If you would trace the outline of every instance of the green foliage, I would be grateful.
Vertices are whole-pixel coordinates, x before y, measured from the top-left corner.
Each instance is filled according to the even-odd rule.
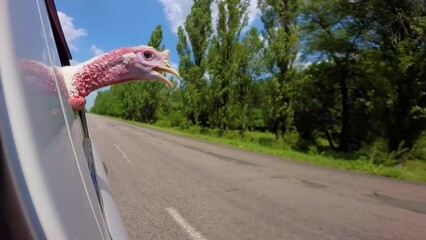
[[[161,45],[163,38],[162,30],[161,25],[157,25],[155,29],[152,33],[148,42],[148,46],[154,47],[155,49],[159,50],[163,50],[164,48],[164,46],[161,46]]]
[[[413,147],[409,152],[409,154],[408,159],[413,160],[419,160],[425,162],[426,162],[426,133],[423,133],[416,142]]]
[[[405,164],[409,155],[409,149],[404,148],[404,142],[400,143],[397,150],[391,151],[388,146],[387,141],[382,139],[378,139],[368,145],[365,145],[358,153],[367,157],[373,164],[377,165],[394,166],[398,165]]]
[[[393,155],[388,152],[388,147],[386,142],[382,139],[377,139],[377,140],[360,150],[360,154],[365,154],[372,162],[373,164],[380,165],[380,164],[390,166],[390,165],[394,165],[395,162],[392,156]]]
[[[273,132],[278,140],[282,138],[292,127],[293,115],[294,111],[292,105],[293,94],[295,93],[294,84],[298,74],[295,68],[295,62],[297,54],[299,50],[299,42],[298,29],[296,25],[296,13],[298,10],[298,1],[292,0],[279,1],[273,0],[260,0],[259,5],[261,12],[261,19],[264,25],[264,31],[261,33],[268,44],[264,50],[265,73],[271,76],[267,80],[265,91],[264,105],[271,106],[265,109],[266,124],[269,130]]]
[[[289,131],[284,137],[283,139],[286,144],[287,145],[291,147],[291,148],[295,148],[297,144],[299,141],[300,137],[298,132],[296,131]]]
[[[130,82],[112,86],[109,91],[103,92],[98,94],[91,112],[118,117],[131,120],[136,120],[148,123],[152,123],[157,121],[159,115],[163,105],[163,101],[170,92],[164,84],[159,82],[148,82]],[[162,30],[160,25],[158,25],[153,32],[148,44],[159,50],[165,49],[161,46],[162,38]]]
[[[164,127],[168,127],[172,128],[177,127],[183,129],[188,129],[190,125],[185,117],[180,110],[177,110],[164,117],[161,117],[159,121],[158,121],[156,125],[159,126]]]
[[[113,92],[110,91],[99,91],[96,98],[94,102],[94,106],[91,108],[90,112],[103,115],[107,115],[117,117],[122,117],[123,113],[124,113],[122,105],[120,103],[118,94],[116,95],[111,93]]]
[[[210,112],[210,107],[208,104],[211,95],[207,88],[207,80],[206,59],[207,49],[209,45],[209,39],[212,33],[211,14],[211,8],[212,0],[205,1],[195,0],[188,16],[184,24],[184,28],[179,27],[178,32],[178,43],[176,47],[180,57],[179,69],[182,80],[183,102],[183,112],[187,119],[187,123],[194,125],[200,124],[203,129],[209,126]]]
[[[264,131],[266,130],[265,123],[263,116],[263,109],[259,108],[261,107],[255,105],[257,101],[254,101],[254,103],[255,107],[249,112],[249,120],[248,125],[247,127],[249,131]]]
[[[163,83],[156,81],[151,82],[144,82],[134,83],[140,85],[141,95],[142,96],[139,101],[142,102],[141,106],[139,107],[140,117],[140,121],[148,123],[153,123],[157,121],[160,109],[161,101],[162,103],[164,93],[167,94],[168,89]],[[161,25],[157,25],[151,36],[149,40],[148,45],[153,47],[158,50],[162,50],[166,47],[160,45],[163,39]]]
[[[200,135],[200,126],[192,126],[188,129],[183,131],[179,129],[160,128],[155,125],[150,125],[142,124],[146,127],[154,128],[160,130],[182,135],[191,138],[205,140],[212,142],[240,148],[251,151],[259,152],[288,159],[310,163],[316,165],[326,166],[336,168],[350,170],[358,172],[368,173],[373,175],[389,177],[417,181],[426,181],[426,163],[418,161],[409,161],[405,164],[397,167],[381,165],[375,165],[369,160],[362,157],[348,161],[347,159],[335,156],[331,156],[322,154],[318,155],[313,149],[311,154],[302,153],[292,150],[288,147],[284,148],[275,144],[275,139],[274,134],[270,133],[251,132],[247,132],[245,138],[235,137],[239,135],[238,131],[227,131],[226,135],[219,137],[215,131],[207,131]],[[137,125],[143,125],[140,123],[130,121],[126,122]],[[268,142],[264,144],[259,144],[259,142]]]
[[[178,28],[178,41],[176,47],[179,57],[179,71],[182,78],[173,90],[166,88],[160,83],[141,82],[112,86],[110,90],[98,93],[92,112],[175,128],[196,134],[207,133],[211,136],[220,136],[235,145],[264,149],[269,153],[284,152],[297,159],[300,155],[295,150],[307,153],[311,162],[318,162],[393,177],[410,178],[401,168],[423,166],[421,161],[426,161],[426,12],[423,0],[400,1],[365,0],[349,1],[331,0],[309,1],[287,0],[257,0],[263,27],[247,28],[247,14],[248,0],[195,1],[188,16],[183,25]],[[161,26],[153,31],[149,44],[163,50]],[[212,25],[211,4],[217,4],[218,14],[217,22]],[[347,159],[345,163],[334,163],[334,159]],[[425,173],[424,168],[415,174]]]
[[[303,14],[304,22],[303,26],[305,39],[307,43],[307,53],[320,55],[319,61],[321,64],[312,66],[309,74],[315,83],[322,85],[318,81],[328,81],[321,86],[325,88],[327,93],[331,98],[318,92],[312,92],[321,96],[317,102],[327,109],[315,108],[323,119],[316,118],[315,129],[319,125],[323,133],[329,140],[330,145],[339,150],[346,152],[356,151],[366,139],[369,125],[366,121],[369,115],[366,99],[370,87],[364,82],[368,79],[361,65],[363,59],[362,55],[366,47],[367,41],[363,38],[363,34],[367,29],[364,17],[365,8],[368,4],[363,1],[350,2],[346,1],[314,1],[303,7]],[[303,115],[307,111],[301,111],[297,115]],[[327,114],[321,114],[324,109]]]
[[[247,14],[248,0],[225,0],[217,2],[218,8],[218,15],[216,31],[218,33],[212,38],[208,56],[208,70],[210,77],[212,98],[212,123],[219,128],[219,134],[222,135],[228,127],[235,127],[239,125],[242,135],[246,128],[248,107],[247,98],[250,78],[242,68],[245,68],[247,64],[247,59],[244,60],[244,53],[247,52],[240,42],[241,32],[243,28],[247,25]],[[233,124],[235,120],[239,123]],[[238,105],[234,105],[236,101]]]
[[[395,99],[388,108],[387,124],[389,127],[387,134],[390,149],[394,150],[398,148],[400,142],[404,141],[404,147],[411,148],[416,140],[426,128],[426,119],[422,111],[425,107],[426,101],[424,94],[426,90],[426,71],[426,39],[424,33],[418,29],[425,28],[424,17],[426,13],[424,1],[419,0],[398,2],[394,1],[386,2],[386,4],[378,4],[378,7],[382,8],[381,12],[378,12],[380,26],[376,29],[378,33],[378,39],[382,48],[379,53],[386,62],[389,67],[385,72],[391,85],[395,87]]]

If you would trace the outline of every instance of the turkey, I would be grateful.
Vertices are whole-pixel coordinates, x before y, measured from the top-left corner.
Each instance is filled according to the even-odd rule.
[[[143,46],[120,48],[91,59],[84,63],[74,66],[65,66],[60,69],[65,81],[68,91],[68,101],[75,112],[84,108],[86,102],[85,98],[88,94],[97,89],[114,84],[136,80],[158,80],[163,82],[172,88],[173,84],[164,76],[160,73],[167,72],[179,77],[178,73],[169,63],[169,58],[170,52],[167,50],[160,52],[151,47],[142,45]]]
[[[169,65],[169,58],[170,52],[167,50],[160,52],[151,47],[142,45],[141,46],[120,48],[111,51],[74,66],[67,66],[53,69],[41,62],[24,59],[20,61],[21,69],[26,83],[39,90],[47,92],[56,92],[56,86],[53,75],[58,79],[59,88],[64,94],[68,95],[68,102],[74,111],[78,111],[84,109],[86,102],[85,97],[95,90],[109,85],[138,80],[159,80],[171,87],[174,85],[164,76],[160,73],[170,73],[179,77],[178,71]]]

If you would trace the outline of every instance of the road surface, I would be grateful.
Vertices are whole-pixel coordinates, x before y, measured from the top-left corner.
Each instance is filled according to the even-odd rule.
[[[245,239],[311,239],[315,240],[330,239],[426,239],[426,185],[406,182],[302,164],[260,154],[189,139],[178,136],[130,125],[93,115],[88,115],[90,133],[107,169],[111,187],[131,239],[210,239]]]

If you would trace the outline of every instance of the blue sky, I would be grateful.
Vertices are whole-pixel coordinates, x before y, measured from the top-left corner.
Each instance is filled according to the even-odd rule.
[[[158,24],[162,25],[163,35],[163,42],[166,48],[171,51],[170,60],[176,67],[179,61],[178,55],[176,51],[177,35],[177,27],[183,23],[190,10],[192,4],[192,0],[71,0],[56,0],[55,2],[64,32],[73,57],[73,64],[85,61],[95,56],[119,47],[134,46],[147,44],[151,33]],[[258,20],[258,12],[256,5],[257,0],[251,0],[251,5],[249,9],[249,24],[252,24]],[[90,110],[97,93],[93,93],[87,97],[87,103],[86,107]],[[213,7],[213,20],[217,15],[217,8]]]

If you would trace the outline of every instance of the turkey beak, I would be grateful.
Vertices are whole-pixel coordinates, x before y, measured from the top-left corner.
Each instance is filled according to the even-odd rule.
[[[163,63],[163,65],[157,66],[153,69],[157,72],[157,76],[159,79],[161,81],[170,87],[173,87],[173,85],[166,77],[159,73],[162,72],[166,72],[174,75],[179,78],[180,78],[179,74],[177,70],[171,66],[167,60],[166,59]]]

